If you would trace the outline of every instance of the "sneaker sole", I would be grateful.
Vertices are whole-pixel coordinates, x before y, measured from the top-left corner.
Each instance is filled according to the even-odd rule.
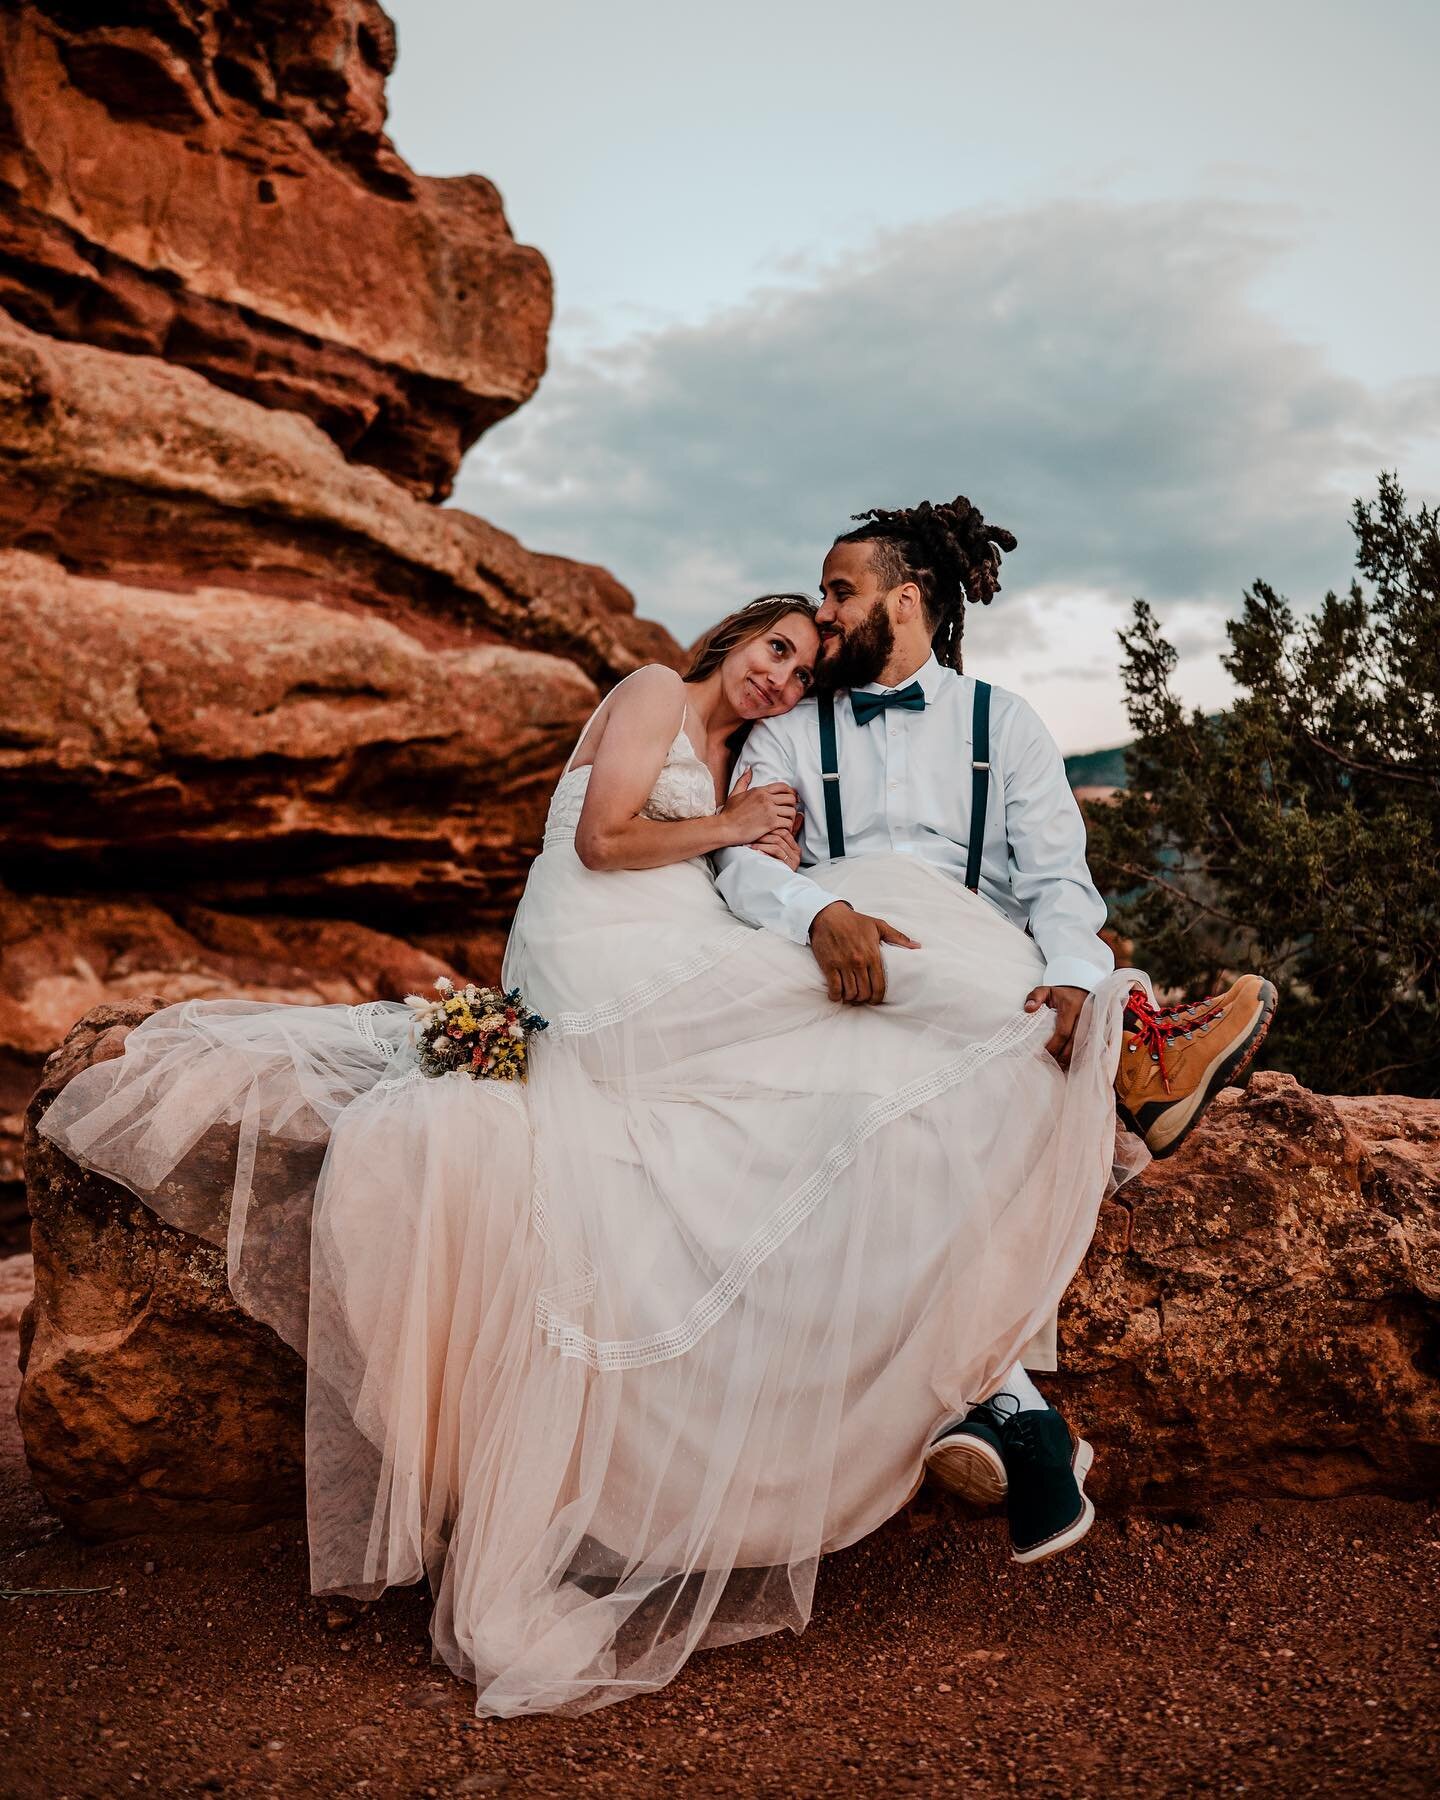
[[[1052,1556],[1074,1545],[1086,1536],[1094,1523],[1095,1511],[1093,1503],[1084,1492],[1084,1481],[1093,1462],[1093,1448],[1085,1439],[1079,1439],[1071,1462],[1081,1494],[1082,1508],[1076,1520],[1062,1531],[1036,1545],[1020,1550],[1012,1548],[1012,1561],[1021,1564],[1029,1564]]]
[[[1008,1492],[1008,1476],[1001,1455],[984,1441],[969,1434],[962,1434],[933,1448],[927,1455],[926,1466],[946,1488],[975,1505],[993,1506],[1003,1502]],[[1077,1439],[1071,1465],[1081,1480],[1093,1461],[1093,1449],[1082,1439]]]
[[[1164,1159],[1179,1149],[1215,1095],[1227,1086],[1236,1084],[1252,1063],[1265,1039],[1278,1002],[1278,992],[1272,983],[1265,981],[1261,984],[1259,1014],[1249,1033],[1213,1066],[1203,1084],[1185,1101],[1169,1108],[1148,1132],[1140,1132],[1153,1158]]]
[[[1007,1475],[1000,1454],[982,1440],[968,1434],[962,1434],[938,1444],[927,1454],[927,1467],[946,1488],[974,1504],[988,1506],[1003,1502],[1009,1489]]]

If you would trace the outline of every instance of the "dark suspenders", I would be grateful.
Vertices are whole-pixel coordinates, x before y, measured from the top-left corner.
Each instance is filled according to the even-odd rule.
[[[965,879],[965,887],[978,892],[983,847],[989,784],[989,722],[991,685],[978,680],[975,688],[972,728],[972,810]]]
[[[834,702],[833,695],[826,693],[818,698],[818,711],[821,761],[829,855],[832,859],[845,856],[845,846],[840,795]]]
[[[975,688],[972,730],[972,807],[965,879],[966,888],[978,892],[987,811],[990,763],[989,732],[991,684],[978,680]],[[834,703],[833,697],[827,694],[818,698],[820,751],[829,855],[832,859],[845,855]]]

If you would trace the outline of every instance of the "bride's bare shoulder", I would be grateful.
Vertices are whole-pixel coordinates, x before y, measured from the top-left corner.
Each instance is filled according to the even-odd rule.
[[[668,692],[678,695],[683,692],[685,684],[679,672],[669,665],[660,663],[648,663],[640,666],[624,679],[621,686],[641,691],[650,691],[656,693]]]
[[[687,700],[685,684],[677,671],[667,665],[655,663],[643,665],[629,675],[614,689],[608,710],[615,716],[623,714],[633,719],[649,718],[658,721],[664,718],[680,719]]]

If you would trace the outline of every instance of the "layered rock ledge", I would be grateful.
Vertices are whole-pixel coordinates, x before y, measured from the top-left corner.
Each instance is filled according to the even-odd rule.
[[[1440,1484],[1440,1102],[1317,1097],[1284,1075],[1259,1074],[1246,1092],[1225,1095],[1178,1156],[1151,1169],[1103,1208],[1094,1243],[1061,1311],[1062,1373],[1048,1385],[1098,1449],[1091,1489],[1102,1501],[1183,1508],[1223,1496],[1415,1495]],[[89,1013],[49,1062],[30,1109],[26,1151],[37,1289],[22,1325],[21,1429],[36,1481],[52,1508],[83,1533],[107,1537],[164,1526],[237,1528],[300,1510],[303,1496],[303,1364],[229,1297],[222,1253],[167,1226],[127,1191],[77,1168],[32,1129],[41,1112],[81,1067],[121,1052],[126,1033],[158,1003],[142,1001]]]
[[[284,6],[227,4],[227,0],[30,0],[0,12],[0,305],[43,333],[192,368],[216,385],[314,420],[352,460],[377,466],[423,495],[443,497],[467,445],[532,394],[544,369],[552,287],[544,257],[512,238],[495,188],[480,176],[428,179],[410,170],[385,137],[385,80],[396,59],[395,29],[375,0],[288,0]]]
[[[284,6],[217,0],[22,0],[0,9],[0,1249],[23,1246],[20,1121],[45,1057],[87,1008],[144,995],[392,999],[443,971],[491,978],[562,758],[603,690],[642,661],[679,659],[668,632],[636,618],[630,594],[601,568],[531,551],[489,523],[441,505],[467,445],[532,394],[544,370],[551,281],[542,255],[514,241],[494,187],[478,175],[434,181],[409,169],[385,136],[385,78],[395,60],[394,29],[375,0],[298,0]]]

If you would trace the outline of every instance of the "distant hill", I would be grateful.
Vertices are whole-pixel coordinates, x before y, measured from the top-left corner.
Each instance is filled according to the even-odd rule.
[[[1127,783],[1125,760],[1127,746],[1121,746],[1065,757],[1065,768],[1070,787],[1124,787]]]

